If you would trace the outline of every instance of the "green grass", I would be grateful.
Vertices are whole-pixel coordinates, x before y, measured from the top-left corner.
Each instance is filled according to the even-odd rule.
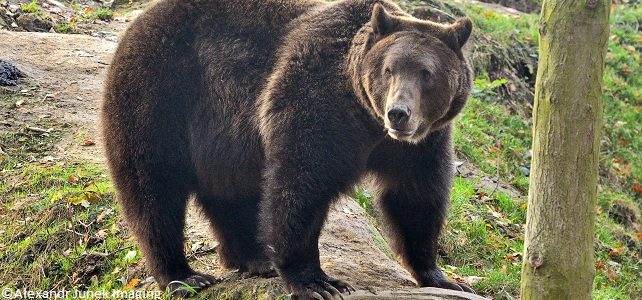
[[[642,242],[635,228],[621,220],[621,215],[640,209],[642,198],[634,186],[641,184],[642,168],[642,134],[640,125],[642,121],[642,80],[640,52],[642,41],[638,27],[642,20],[642,7],[615,6],[612,17],[612,26],[605,72],[604,123],[600,164],[601,183],[597,216],[595,299],[639,299],[642,295]],[[507,237],[501,223],[522,225],[525,221],[525,205],[507,195],[497,194],[481,202],[474,192],[474,183],[460,178],[455,185],[448,228],[442,242],[448,255],[444,262],[460,267],[457,274],[485,277],[474,286],[480,293],[497,298],[518,297],[520,264],[507,263],[506,256],[511,257],[511,253],[522,253],[523,232],[518,230],[518,238]],[[517,113],[505,105],[497,92],[503,81],[489,79],[489,74],[481,73],[477,78],[472,96],[468,105],[457,121],[454,138],[457,152],[488,176],[498,176],[502,182],[509,182],[525,194],[528,190],[528,178],[523,171],[530,163],[531,127],[530,116]],[[517,19],[491,13],[478,6],[471,5],[466,9],[482,33],[509,48],[511,39],[521,40],[524,45],[536,46],[534,16]],[[469,268],[476,264],[482,264],[483,268]],[[495,211],[488,214],[489,208]]]
[[[500,12],[489,10],[479,5],[469,4],[464,6],[467,15],[471,18],[477,29],[492,36],[495,41],[502,43],[509,43],[516,39],[524,41],[537,43],[539,39],[538,28],[538,16],[534,14],[523,14],[519,16],[506,15]]]
[[[607,63],[604,79],[605,84],[603,136],[601,148],[602,154],[600,162],[600,169],[609,176],[604,177],[603,183],[619,191],[634,197],[638,205],[642,205],[642,190],[633,187],[642,185],[642,160],[640,156],[642,152],[642,102],[642,60],[641,56],[642,44],[642,36],[638,27],[642,20],[642,7],[618,6],[614,11],[608,52],[606,57]]]
[[[353,196],[359,203],[364,209],[369,216],[374,217],[375,215],[375,210],[373,206],[373,196],[370,192],[363,188],[359,187],[358,187],[355,192]]]
[[[460,116],[455,123],[456,128],[454,138],[457,151],[472,162],[484,172],[490,175],[498,175],[507,182],[517,182],[517,186],[527,178],[522,170],[530,164],[529,154],[531,143],[531,121],[519,115],[511,113],[509,109],[497,102],[485,101],[473,96]],[[481,88],[476,80],[476,90]]]
[[[73,25],[69,23],[65,22],[64,22],[56,25],[55,30],[58,33],[72,33],[75,29]]]
[[[33,2],[25,3],[21,4],[20,8],[23,13],[30,13],[39,14],[40,12],[40,7],[38,6],[38,2],[35,0],[31,1]]]
[[[58,124],[54,118],[34,119],[27,125],[0,126],[0,145],[5,153],[0,158],[0,259],[0,281],[4,287],[46,290],[65,288],[107,290],[123,288],[130,280],[142,275],[139,267],[140,255],[132,239],[125,239],[127,235],[113,200],[113,188],[107,177],[104,166],[84,161],[74,161],[58,157],[56,143],[69,133],[64,124]],[[3,90],[0,94],[0,112],[13,111],[16,101],[27,107],[39,100],[34,97],[27,97]],[[47,133],[32,132],[27,126],[49,129]]]
[[[92,16],[101,20],[105,21],[109,21],[113,19],[114,12],[111,10],[106,8],[102,8],[98,10],[94,12],[93,12]]]
[[[2,222],[3,233],[0,238],[0,244],[3,248],[0,263],[3,267],[0,273],[0,281],[9,286],[48,289],[63,287],[89,288],[93,290],[122,288],[138,273],[134,268],[125,275],[120,271],[126,271],[141,258],[132,240],[125,240],[113,200],[113,189],[106,176],[103,167],[85,162],[47,165],[33,164],[24,165],[18,168],[6,167],[2,170],[2,183],[0,183],[0,205],[7,215]]]
[[[452,202],[448,217],[448,222],[440,241],[441,247],[447,255],[441,258],[442,265],[451,265],[459,268],[451,273],[461,276],[473,276],[483,278],[472,287],[482,294],[502,298],[505,293],[512,295],[518,294],[520,264],[519,255],[514,254],[522,252],[523,244],[523,228],[520,224],[524,221],[525,206],[502,192],[494,192],[478,187],[476,180],[468,178],[457,178],[454,185],[451,200]]]

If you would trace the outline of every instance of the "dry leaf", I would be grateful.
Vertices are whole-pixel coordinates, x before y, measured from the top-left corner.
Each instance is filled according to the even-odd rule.
[[[642,194],[642,186],[639,184],[637,183],[633,183],[631,187],[633,190],[634,191],[640,194]]]
[[[101,200],[102,196],[97,186],[96,185],[94,180],[92,180],[88,182],[83,190],[83,193],[85,197],[89,202],[90,203],[95,203]]]
[[[97,216],[96,220],[99,222],[100,222],[106,217],[112,213],[112,210],[110,209],[105,209]]]
[[[93,191],[83,191],[83,193],[85,197],[89,203],[95,203],[101,200],[101,196],[100,193]]]
[[[605,268],[604,263],[600,260],[598,260],[596,264],[596,269],[599,270],[603,270]]]
[[[87,202],[88,201],[84,198],[86,197],[69,197],[71,198],[67,198],[67,202],[68,202],[74,205],[81,205],[85,202]]]
[[[52,196],[51,203],[56,202],[62,199],[63,197],[61,192],[57,192]]]
[[[518,262],[522,254],[518,252],[517,252],[510,254],[506,255],[507,262],[508,261],[512,263],[517,262]]]
[[[85,139],[83,142],[82,146],[91,146],[95,145],[95,142],[91,139]]]
[[[79,177],[75,175],[70,175],[68,178],[68,182],[73,183],[77,183],[79,181]]]
[[[616,280],[618,278],[618,274],[613,270],[611,269],[607,269],[606,274],[607,278],[609,278],[611,280]]]
[[[125,256],[124,255],[124,259],[126,262],[130,262],[132,261],[136,258],[137,254],[137,252],[133,250],[129,250]]]
[[[620,254],[624,249],[623,245],[619,245],[618,247],[611,250],[609,254],[611,256],[609,257],[614,257]]]
[[[100,230],[96,233],[96,237],[97,237],[102,240],[104,240],[108,235],[108,234],[107,230],[103,229],[101,230]]]

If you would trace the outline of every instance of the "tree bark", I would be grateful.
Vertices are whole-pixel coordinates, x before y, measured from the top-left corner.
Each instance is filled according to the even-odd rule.
[[[609,28],[610,0],[544,0],[540,23],[540,51],[533,116],[534,120],[533,155],[530,184],[521,288],[522,299],[590,299],[595,270],[593,254],[595,206],[597,193],[598,167],[598,157],[602,115],[602,78]]]

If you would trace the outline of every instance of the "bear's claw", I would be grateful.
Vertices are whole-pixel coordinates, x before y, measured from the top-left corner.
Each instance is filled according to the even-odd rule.
[[[182,280],[177,280],[173,281],[168,284],[166,289],[174,296],[181,297],[186,297],[194,293],[204,289],[218,282],[218,279],[210,275],[194,272],[195,273]]]
[[[455,290],[462,291],[475,294],[475,291],[471,288],[464,284],[456,282],[448,281],[443,281],[438,283],[440,289],[441,288]]]
[[[432,269],[418,273],[419,278],[417,278],[418,282],[421,287],[434,287],[453,290],[466,292],[475,294],[475,291],[466,285],[461,283],[450,281],[447,279],[439,269]]]
[[[298,284],[290,289],[292,292],[292,299],[311,300],[311,299],[326,300],[344,299],[342,293],[347,293],[349,294],[355,290],[351,285],[341,280],[340,280],[327,277],[314,280],[313,282],[305,284],[304,283]]]

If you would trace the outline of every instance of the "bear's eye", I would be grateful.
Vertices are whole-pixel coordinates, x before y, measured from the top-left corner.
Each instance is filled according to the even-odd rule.
[[[386,67],[384,71],[384,73],[386,76],[390,76],[392,73],[390,69],[391,68]]]
[[[424,79],[425,80],[429,80],[431,77],[431,73],[430,71],[426,69],[422,69],[421,71],[421,75]]]

